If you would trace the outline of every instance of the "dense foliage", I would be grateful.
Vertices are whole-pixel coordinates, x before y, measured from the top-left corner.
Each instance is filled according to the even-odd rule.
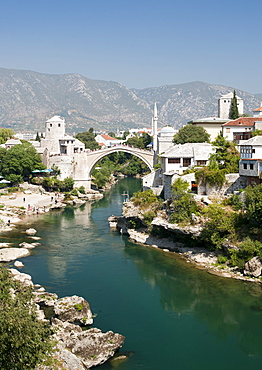
[[[145,133],[143,133],[142,136],[137,136],[137,135],[132,137],[127,140],[127,145],[133,146],[134,147],[143,149],[147,149],[147,146],[152,142],[152,138],[149,134]]]
[[[175,223],[186,222],[190,221],[192,217],[192,213],[198,212],[198,206],[191,193],[189,193],[188,188],[189,187],[188,183],[180,178],[179,178],[172,184],[172,199],[171,208],[172,212],[170,215],[170,221]]]
[[[31,303],[32,294],[30,289],[12,280],[10,276],[9,271],[0,266],[0,309],[1,313],[0,318],[0,368],[6,370],[27,370],[34,369],[36,365],[46,358],[52,349],[52,344],[50,340],[51,331],[49,325],[37,320],[35,308],[33,303]]]
[[[232,142],[227,141],[222,135],[222,133],[220,133],[212,143],[216,148],[216,152],[215,153],[211,155],[211,159],[215,160],[218,163],[219,169],[224,169],[226,174],[227,173],[238,173],[240,155],[236,148],[236,144]]]
[[[85,145],[85,148],[93,150],[99,148],[99,146],[95,139],[95,135],[93,131],[93,128],[90,128],[89,131],[84,132],[80,133],[79,133],[75,136],[78,140],[82,141]]]
[[[28,142],[24,142],[24,143],[16,145],[9,149],[0,148],[0,172],[3,177],[13,183],[19,183],[24,181],[28,179],[32,171],[36,169],[44,169],[45,167],[42,163],[41,158],[32,144]]]
[[[1,128],[0,131],[0,144],[2,144],[6,142],[7,140],[13,138],[15,134],[13,130],[11,129],[5,128]]]
[[[199,126],[196,126],[192,124],[187,124],[180,129],[178,133],[174,135],[173,142],[176,144],[192,143],[196,143],[209,142],[210,136],[204,128]]]

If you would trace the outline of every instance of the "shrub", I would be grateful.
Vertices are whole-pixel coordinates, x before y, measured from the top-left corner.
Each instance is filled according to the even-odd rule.
[[[11,187],[9,188],[8,189],[8,193],[11,193],[16,192],[20,189],[17,187]]]
[[[86,192],[84,186],[80,186],[79,188],[79,192],[82,194],[86,194]]]
[[[78,196],[78,192],[77,189],[73,189],[71,192],[71,195],[76,196]]]
[[[31,303],[32,294],[30,288],[22,286],[21,284],[12,280],[10,276],[9,271],[0,266],[0,308],[1,312],[0,319],[0,368],[7,370],[23,370],[34,369],[52,350],[53,343],[50,341],[51,327],[42,322],[37,320],[35,308],[33,303]]]

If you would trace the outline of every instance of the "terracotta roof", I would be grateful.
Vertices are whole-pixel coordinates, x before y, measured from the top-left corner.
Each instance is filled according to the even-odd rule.
[[[262,111],[262,107],[252,110],[255,112],[256,111]]]
[[[240,117],[240,118],[228,122],[223,124],[222,126],[254,126],[254,123],[257,121],[262,121],[262,117]]]
[[[105,134],[101,134],[100,136],[104,138],[106,140],[117,140],[117,139]]]

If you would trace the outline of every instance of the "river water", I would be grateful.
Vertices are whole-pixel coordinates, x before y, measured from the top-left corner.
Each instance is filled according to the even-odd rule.
[[[22,259],[25,266],[22,271],[31,274],[35,283],[43,285],[48,291],[57,293],[60,297],[74,294],[82,296],[89,301],[93,313],[97,314],[93,324],[104,331],[111,330],[122,334],[127,337],[122,350],[129,353],[128,360],[114,365],[109,362],[103,365],[99,369],[135,370],[210,369],[259,369],[262,364],[262,290],[261,285],[217,277],[192,267],[178,256],[149,247],[133,244],[116,232],[109,229],[107,218],[111,215],[121,215],[123,198],[123,193],[137,191],[141,185],[140,181],[135,179],[123,179],[110,190],[101,201],[91,204],[87,204],[77,209],[67,208],[66,210],[32,217],[27,224],[19,225],[16,230],[1,236],[0,242],[9,240],[16,244],[29,238],[20,232],[30,226],[36,228],[41,239],[41,245],[34,249],[31,256]]]

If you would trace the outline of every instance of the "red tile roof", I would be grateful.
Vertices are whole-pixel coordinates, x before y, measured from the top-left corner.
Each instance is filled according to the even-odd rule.
[[[262,107],[256,109],[254,109],[254,113],[256,111],[262,111]]]
[[[106,140],[117,140],[117,139],[105,134],[101,134],[102,137]]]
[[[262,117],[240,117],[240,118],[228,122],[223,124],[222,126],[254,126],[254,123],[257,121],[262,121]]]

